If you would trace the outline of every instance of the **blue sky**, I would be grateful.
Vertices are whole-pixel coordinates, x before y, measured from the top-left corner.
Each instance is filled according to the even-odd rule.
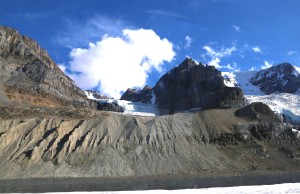
[[[300,1],[296,0],[159,0],[87,0],[83,1],[75,0],[70,1],[64,0],[3,0],[0,6],[0,25],[9,26],[15,28],[21,33],[35,39],[49,54],[60,67],[84,89],[92,88],[112,96],[117,97],[129,87],[142,87],[146,84],[153,86],[162,74],[182,62],[187,55],[200,62],[215,66],[222,71],[243,71],[251,69],[260,69],[283,62],[289,62],[300,67]]]

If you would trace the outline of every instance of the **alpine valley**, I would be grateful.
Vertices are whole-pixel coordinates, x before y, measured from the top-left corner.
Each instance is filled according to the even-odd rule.
[[[55,177],[114,177],[172,175],[205,175],[210,174],[219,175],[241,173],[274,172],[287,172],[300,170],[300,143],[299,139],[300,105],[300,68],[286,62],[261,71],[239,72],[221,72],[214,67],[195,62],[192,58],[187,58],[179,65],[162,76],[154,87],[146,86],[142,89],[127,89],[120,99],[112,99],[93,91],[83,91],[67,76],[59,68],[46,52],[33,40],[8,27],[0,27],[0,163],[0,179]]]

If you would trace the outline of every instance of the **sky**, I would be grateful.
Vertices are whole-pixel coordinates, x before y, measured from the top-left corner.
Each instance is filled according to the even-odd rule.
[[[118,98],[128,88],[142,88],[146,85],[153,86],[163,74],[180,64],[188,56],[201,63],[214,66],[221,71],[243,71],[264,69],[283,62],[288,62],[300,67],[300,0],[294,0],[137,0],[25,0],[2,0],[0,10],[0,25],[7,26],[17,29],[21,34],[31,37],[39,43],[66,74],[74,80],[77,85],[83,89],[92,89],[113,97]]]

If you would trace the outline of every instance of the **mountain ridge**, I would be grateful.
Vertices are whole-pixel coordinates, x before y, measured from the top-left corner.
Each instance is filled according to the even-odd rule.
[[[244,102],[242,89],[225,86],[221,73],[213,67],[205,66],[188,59],[184,63],[168,73],[160,80],[154,90],[157,103],[165,102],[168,112],[163,115],[135,115],[126,109],[128,114],[110,111],[107,101],[112,101],[115,111],[120,110],[113,99],[97,100],[104,97],[91,91],[84,92],[65,76],[44,52],[29,38],[27,47],[21,36],[14,31],[0,29],[0,59],[1,87],[7,87],[0,91],[0,97],[7,96],[9,104],[0,104],[0,179],[52,177],[120,177],[142,175],[168,175],[177,174],[182,175],[216,173],[216,174],[252,172],[274,170],[299,170],[300,160],[298,131],[292,125],[284,123],[265,105],[261,103],[253,103],[244,107],[239,102]],[[202,103],[207,103],[207,110],[177,113],[177,111],[196,107]],[[135,104],[126,101],[127,105],[134,109]],[[153,89],[146,87],[144,91],[153,91]],[[88,101],[87,96],[95,99]],[[168,97],[166,103],[163,95]],[[101,105],[103,110],[97,110]],[[151,102],[155,99],[151,95]]]
[[[153,98],[155,99],[155,104],[160,108],[168,109],[170,113],[178,111],[185,111],[194,108],[208,109],[222,107],[242,106],[243,102],[243,92],[238,88],[229,87],[225,86],[221,72],[214,67],[210,66],[206,66],[196,62],[190,58],[186,58],[183,62],[176,67],[172,69],[161,77],[153,88],[147,88],[148,91],[142,90],[137,90],[129,89],[122,95],[121,100],[137,101],[146,103],[150,103]],[[146,99],[142,101],[138,99]],[[140,95],[144,94],[144,96]]]

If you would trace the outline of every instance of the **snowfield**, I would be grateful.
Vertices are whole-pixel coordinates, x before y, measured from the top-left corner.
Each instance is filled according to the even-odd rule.
[[[90,93],[86,92],[86,95],[88,99],[96,100],[100,103],[115,103],[122,107],[124,110],[125,111],[121,114],[131,115],[148,116],[155,116],[159,115],[159,110],[155,105],[151,104],[147,104],[138,102],[134,102],[123,100],[105,99],[97,99],[93,97]],[[155,101],[155,99],[156,98],[152,97],[153,101]]]
[[[118,105],[124,108],[124,112],[123,114],[135,115],[146,116],[155,116],[159,115],[159,110],[155,105],[151,104],[147,104],[138,102],[134,102],[122,100],[116,100]]]

